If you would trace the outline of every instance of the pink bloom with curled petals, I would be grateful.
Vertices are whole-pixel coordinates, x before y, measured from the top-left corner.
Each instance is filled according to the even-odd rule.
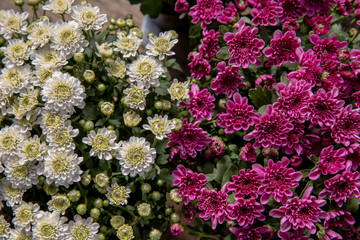
[[[286,204],[277,209],[272,209],[269,213],[269,215],[275,218],[282,218],[280,222],[280,231],[285,232],[289,231],[291,228],[295,230],[308,229],[311,234],[316,233],[316,228],[314,223],[319,222],[327,216],[327,213],[319,208],[326,204],[326,200],[317,200],[315,196],[310,196],[313,187],[308,187],[305,191],[302,198],[295,197],[287,200]]]
[[[253,198],[247,199],[240,198],[233,204],[229,204],[226,209],[227,211],[227,215],[231,220],[235,220],[238,222],[239,226],[246,227],[253,224],[256,219],[260,221],[263,221],[267,218],[261,213],[265,210],[264,206],[257,202]]]
[[[226,113],[221,113],[217,115],[218,121],[217,123],[219,127],[225,128],[225,133],[230,134],[234,132],[234,131],[238,131],[242,129],[246,131],[251,126],[255,124],[254,120],[256,117],[260,117],[260,114],[256,114],[252,111],[254,111],[254,107],[248,104],[248,99],[245,97],[241,97],[240,93],[236,93],[232,96],[234,101],[228,100],[226,105],[227,107]]]
[[[241,228],[233,227],[228,230],[233,234],[233,235],[237,237],[238,240],[268,240],[272,239],[273,235],[273,233],[269,228],[265,226],[256,228],[248,226],[248,227]]]
[[[255,81],[255,85],[258,86],[265,87],[265,86],[270,90],[274,89],[274,85],[276,84],[276,80],[274,78],[274,74],[269,74],[261,76]]]
[[[221,191],[217,191],[214,189],[210,190],[205,188],[202,188],[197,198],[198,200],[197,207],[198,205],[199,210],[203,210],[202,211],[199,215],[199,217],[205,219],[203,220],[208,220],[211,218],[212,225],[212,229],[215,229],[218,223],[222,224],[224,222],[226,214],[226,208],[228,204],[227,200],[228,196],[226,192]]]
[[[342,16],[349,16],[349,15],[353,10],[354,9],[353,4],[354,1],[352,0],[337,0],[337,7],[338,13],[339,11]]]
[[[311,238],[310,238],[303,234],[305,229],[297,229],[299,230],[296,230],[292,233],[287,232],[289,231],[282,232],[284,231],[278,231],[277,236],[282,240],[315,240]]]
[[[317,16],[312,18],[311,20],[313,28],[314,28],[315,34],[322,35],[324,35],[330,32],[330,24],[333,19],[333,16],[325,17],[327,16],[321,16],[318,14]]]
[[[331,61],[329,60],[336,61],[340,61],[339,58],[339,49],[345,48],[347,46],[347,42],[346,41],[342,41],[342,42],[338,41],[338,37],[335,35],[330,38],[330,39],[326,38],[322,39],[317,35],[315,34],[311,34],[310,39],[311,42],[315,45],[313,49],[315,53],[318,57],[320,59],[323,61]]]
[[[287,133],[294,128],[289,119],[279,113],[274,109],[273,109],[272,105],[268,105],[265,114],[258,118],[254,118],[255,126],[255,130],[254,130],[246,135],[242,138],[246,141],[255,140],[254,147],[257,148],[261,147],[270,148],[272,147],[277,150],[280,147],[287,145]]]
[[[265,66],[270,67],[274,65],[279,66],[286,62],[295,63],[296,61],[296,49],[301,46],[301,39],[297,37],[295,31],[288,31],[283,34],[280,30],[276,30],[273,35],[273,39],[271,41],[271,46],[264,49],[264,55],[269,58]]]
[[[355,220],[351,213],[345,210],[341,209],[337,209],[328,213],[328,214],[324,221],[324,226],[326,229],[345,228],[354,224],[355,222]]]
[[[279,0],[278,2],[280,7],[282,8],[282,12],[280,13],[278,17],[279,21],[283,23],[290,19],[294,19],[296,22],[296,18],[297,19],[303,15],[303,8],[300,2],[300,0]]]
[[[290,162],[288,158],[284,157],[281,161],[275,163],[272,159],[269,160],[268,165],[265,169],[262,165],[258,164],[254,164],[252,167],[258,174],[262,179],[261,185],[258,191],[258,194],[261,195],[260,202],[265,205],[270,199],[271,194],[275,200],[275,201],[285,203],[288,198],[293,195],[293,192],[289,189],[297,187],[300,183],[294,183],[301,180],[303,176],[302,172],[297,172],[292,168],[287,168]]]
[[[200,190],[207,182],[206,176],[202,173],[195,173],[190,170],[186,170],[186,168],[182,165],[178,165],[176,171],[175,169],[172,173],[175,179],[173,180],[172,184],[178,186],[179,188],[179,196],[183,196],[184,198],[184,204],[188,204],[190,200],[194,200],[199,194]]]
[[[209,145],[209,149],[212,149],[215,153],[217,155],[221,155],[224,151],[225,147],[226,147],[223,141],[221,141],[218,137],[214,137],[213,136],[212,141]]]
[[[326,15],[329,11],[331,6],[332,5],[336,3],[336,0],[300,0],[300,1],[304,7],[306,13],[310,16],[311,16],[316,13],[318,13],[322,15]]]
[[[256,199],[258,196],[258,191],[261,184],[262,177],[254,170],[250,169],[245,170],[241,169],[240,171],[239,169],[239,176],[235,175],[232,176],[233,182],[229,182],[227,186],[227,190],[231,191],[235,191],[236,195],[233,197],[237,200],[242,198],[247,195],[248,195],[252,196],[250,197]]]
[[[236,64],[245,68],[249,67],[249,62],[255,65],[261,65],[260,59],[258,59],[261,55],[260,50],[265,46],[265,42],[262,40],[257,38],[256,34],[258,33],[258,28],[251,28],[250,26],[246,26],[244,21],[242,18],[237,25],[237,30],[236,34],[229,32],[225,33],[224,39],[229,47],[229,53],[231,54],[231,58],[229,60],[229,64]]]
[[[225,62],[223,61],[218,63],[217,67],[218,73],[216,77],[212,80],[211,85],[211,89],[214,90],[216,94],[221,94],[219,93],[227,94],[228,97],[231,97],[234,92],[238,92],[239,88],[243,88],[247,86],[241,80],[245,78],[239,74],[240,67],[235,65],[228,66],[227,67]]]
[[[180,153],[180,158],[184,160],[187,159],[188,155],[193,158],[197,156],[197,151],[200,151],[206,149],[206,144],[210,143],[211,139],[208,135],[208,133],[201,128],[196,126],[200,125],[200,120],[193,123],[188,123],[188,119],[186,117],[183,121],[181,131],[174,131],[167,137],[171,140],[167,144],[168,147],[179,145],[172,151],[176,151],[173,154]]]
[[[216,99],[211,94],[206,88],[201,90],[201,92],[197,84],[192,84],[191,91],[189,91],[189,96],[190,98],[188,102],[180,102],[180,106],[183,107],[187,107],[187,109],[191,111],[191,115],[198,120],[202,119],[211,120],[212,116],[212,109],[215,108],[215,104],[212,102]]]
[[[192,21],[191,22],[195,24],[201,21],[201,25],[202,29],[206,29],[207,25],[208,25],[222,13],[224,8],[221,0],[197,0],[197,1],[196,5],[192,6],[188,14],[189,16],[193,17]]]
[[[185,0],[177,0],[175,4],[175,12],[182,13],[186,12],[188,10],[189,6],[188,2]]]
[[[297,20],[295,19],[289,19],[285,20],[282,24],[284,30],[287,31],[294,30],[292,31],[296,31],[301,27],[298,24]]]
[[[191,205],[184,205],[182,206],[182,210],[183,216],[188,220],[189,224],[195,216],[196,210],[195,212],[195,208]]]
[[[347,149],[347,153],[346,160],[350,160],[352,163],[352,170],[355,171],[356,171],[360,164],[360,144],[358,143],[352,143]]]
[[[228,24],[234,20],[238,15],[237,9],[233,3],[229,3],[228,7],[224,9],[223,13],[219,16],[217,17],[217,21],[224,24]]]
[[[242,160],[247,161],[254,163],[256,160],[257,153],[256,152],[254,147],[251,143],[247,143],[241,150],[240,156]]]
[[[328,195],[330,199],[336,201],[339,207],[342,207],[345,202],[350,198],[354,196],[357,198],[360,198],[360,173],[356,171],[357,172],[351,172],[351,162],[349,161],[346,165],[346,169],[342,173],[335,176],[329,179],[324,182],[326,188],[319,193],[319,197],[323,198]]]
[[[252,24],[255,26],[261,25],[262,26],[269,26],[267,25],[275,26],[277,23],[276,17],[280,15],[282,11],[282,7],[278,6],[278,3],[274,1],[270,0],[262,1],[264,0],[251,0],[252,4],[254,7],[251,12],[252,17],[253,15]]]
[[[330,145],[322,150],[319,157],[318,162],[317,168],[313,171],[309,173],[309,177],[311,180],[315,180],[319,178],[321,174],[324,175],[331,174],[335,174],[344,169],[345,169],[345,159],[346,153],[347,153],[345,148],[342,148],[337,150],[333,150],[333,145]]]
[[[172,225],[170,229],[172,235],[174,236],[178,236],[182,234],[183,233],[183,229],[181,225],[177,223],[176,223]]]
[[[190,68],[191,77],[196,78],[200,80],[203,76],[208,77],[210,73],[211,67],[208,61],[204,59],[201,53],[195,54],[197,53],[190,53],[189,56],[189,58],[191,61],[188,65]]]
[[[214,28],[209,31],[207,30],[203,30],[203,33],[204,37],[202,43],[203,44],[200,44],[198,48],[201,55],[205,58],[210,62],[212,58],[214,58],[219,50],[220,49],[218,37],[220,34],[219,32],[215,32]]]
[[[247,0],[235,0],[236,7],[241,11],[243,11],[248,7],[249,3],[249,1]]]

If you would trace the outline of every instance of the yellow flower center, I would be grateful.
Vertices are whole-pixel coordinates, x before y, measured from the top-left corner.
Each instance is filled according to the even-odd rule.
[[[69,28],[65,28],[67,29],[64,29],[59,33],[61,41],[66,44],[70,44],[70,43],[74,42],[74,41],[76,37],[75,29]]]
[[[52,163],[52,167],[55,171],[56,172],[63,173],[61,172],[66,172],[68,169],[70,164],[69,163],[68,159],[66,157],[62,158],[63,157],[59,156],[53,160]]]
[[[105,136],[101,134],[97,134],[94,139],[93,142],[94,140],[94,147],[98,150],[103,151],[108,149],[109,145],[109,139]]]
[[[88,227],[83,225],[79,225],[74,228],[72,232],[72,236],[73,236],[75,240],[84,240],[88,239],[89,235],[90,235]]]
[[[70,87],[67,85],[60,83],[54,87],[54,93],[56,97],[57,98],[63,100],[69,99],[69,96],[70,98],[72,92]]]
[[[154,45],[154,49],[157,51],[161,53],[166,53],[164,52],[168,51],[169,47],[170,47],[170,43],[168,39],[166,38],[159,38],[155,40]]]
[[[55,227],[49,224],[44,224],[46,225],[41,226],[40,232],[42,237],[46,237],[50,238],[51,237],[55,237],[56,233],[56,231]]]

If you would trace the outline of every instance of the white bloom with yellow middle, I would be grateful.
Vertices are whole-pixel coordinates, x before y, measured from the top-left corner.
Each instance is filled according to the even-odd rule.
[[[124,142],[124,141],[120,142],[121,146],[118,153],[116,157],[119,161],[121,169],[123,175],[128,175],[131,177],[135,177],[136,175],[143,176],[152,169],[152,165],[154,164],[156,156],[156,150],[150,147],[150,143],[145,140],[147,139],[140,137],[136,137],[132,136],[128,141]]]
[[[96,156],[100,159],[110,160],[114,157],[113,156],[118,149],[119,145],[115,143],[116,138],[115,134],[104,127],[105,128],[98,129],[97,133],[93,130],[90,131],[87,137],[82,138],[82,142],[92,147],[90,151],[90,156]]]
[[[11,108],[8,110],[8,114],[12,114],[16,116],[14,117],[19,120],[23,118],[24,116],[28,120],[32,119],[36,119],[41,110],[41,108],[37,108],[38,102],[39,104],[38,97],[40,93],[41,92],[37,89],[29,88],[24,92],[20,93],[20,96],[19,96],[15,99],[13,104]]]
[[[10,67],[6,67],[1,70],[0,81],[0,87],[6,95],[10,96],[14,93],[18,93],[22,90],[30,87],[31,82],[33,74],[28,64],[21,66]]]
[[[71,58],[73,54],[84,51],[84,47],[88,46],[88,41],[85,40],[85,36],[82,33],[80,27],[78,23],[73,21],[64,22],[60,20],[54,26],[53,34],[51,37],[51,42],[50,47],[63,53],[67,58]]]
[[[75,150],[75,145],[73,139],[74,138],[79,134],[79,130],[77,129],[73,129],[72,125],[70,120],[67,120],[63,126],[60,126],[54,129],[48,133],[46,135],[46,140],[49,144],[49,147],[58,151]]]
[[[3,215],[0,215],[0,238],[1,240],[5,239],[9,239],[8,238],[10,234],[10,225],[5,219]]]
[[[68,197],[64,194],[55,194],[57,195],[51,197],[53,198],[47,203],[49,212],[50,211],[56,211],[60,212],[61,215],[64,215],[66,211],[71,205],[71,203]]]
[[[13,158],[8,160],[5,164],[5,168],[4,173],[7,179],[12,185],[15,188],[30,189],[34,185],[38,184],[39,182],[37,172],[37,167],[36,167],[34,162],[27,162],[23,164],[20,164],[19,159],[16,157]]]
[[[107,21],[107,17],[106,14],[100,14],[100,10],[98,6],[93,7],[89,4],[85,5],[77,5],[72,7],[73,12],[71,16],[80,26],[82,28],[87,31],[90,30],[100,30]]]
[[[189,93],[189,82],[178,82],[178,79],[174,78],[173,82],[168,90],[169,93],[171,97],[171,100],[176,101],[174,100],[178,100],[182,101],[187,99],[188,97],[189,99],[188,91]]]
[[[28,233],[31,229],[31,225],[35,223],[36,217],[40,210],[40,206],[36,203],[34,204],[30,202],[29,203],[23,202],[18,205],[13,206],[13,211],[14,217],[12,221],[15,226],[17,227],[24,228]]]
[[[126,69],[126,65],[124,61],[122,61],[118,56],[115,61],[111,63],[110,63],[109,67],[105,67],[108,73],[107,75],[110,77],[122,78],[125,77]]]
[[[5,58],[3,58],[2,62],[8,67],[20,66],[24,64],[26,60],[28,60],[30,55],[32,54],[32,50],[28,47],[27,43],[22,39],[10,39],[9,41],[8,39],[8,44],[4,47],[0,48],[3,50]]]
[[[149,42],[146,46],[147,51],[146,52],[147,55],[150,55],[155,57],[159,57],[160,60],[162,60],[167,56],[171,56],[175,55],[175,52],[171,51],[170,51],[173,47],[178,41],[178,39],[172,39],[171,36],[170,32],[166,31],[167,32],[162,32],[157,36],[149,36]]]
[[[45,142],[41,142],[39,136],[35,134],[32,138],[28,138],[20,144],[20,149],[19,156],[20,158],[19,162],[20,164],[24,164],[27,162],[38,161],[42,161],[44,160],[44,156],[47,154],[47,150],[48,148]]]
[[[18,227],[20,228],[11,229],[10,231],[10,235],[8,239],[6,240],[32,240],[32,233],[30,232],[26,232],[25,229]]]
[[[41,69],[36,69],[34,72],[33,84],[34,86],[38,86],[42,88],[44,86],[48,79],[52,77],[53,69],[49,68],[39,68]]]
[[[148,122],[148,124],[144,124],[143,127],[144,129],[149,130],[154,134],[157,139],[161,140],[167,137],[167,135],[171,133],[175,126],[172,124],[170,120],[168,120],[168,115],[162,116],[155,114],[155,115],[153,118],[149,117],[147,118]]]
[[[4,38],[8,40],[11,39],[14,34],[26,34],[27,23],[26,20],[28,18],[29,14],[28,12],[23,12],[21,13],[17,12],[15,13],[13,9],[5,11],[4,15],[0,19],[0,34],[2,34]]]
[[[160,85],[159,78],[164,76],[164,73],[167,71],[158,60],[153,57],[144,55],[140,55],[135,61],[128,65],[128,73],[130,82],[138,82],[136,83],[142,82],[146,88],[149,88],[151,85],[157,87]]]
[[[110,202],[111,205],[119,206],[121,205],[125,205],[127,204],[127,200],[130,196],[131,191],[128,187],[124,186],[120,186],[116,183],[113,183],[110,188],[109,186],[106,187],[107,191],[106,197],[107,197]]]
[[[6,201],[6,205],[9,207],[13,207],[13,206],[22,202],[23,201],[22,199],[23,195],[26,190],[21,188],[14,188],[10,182],[6,178],[2,178],[0,184],[0,196],[2,196],[2,199]]]
[[[88,219],[83,219],[80,215],[75,215],[74,217],[74,221],[71,220],[68,225],[69,225],[69,229],[66,238],[68,240],[96,240],[98,239],[97,235],[99,227],[100,227],[98,223],[94,222],[92,218],[90,217],[86,218]]]
[[[68,220],[67,219],[66,217],[60,217],[60,213],[57,211],[51,212],[53,213],[47,212],[42,212],[42,211],[36,215],[36,224],[34,225],[32,230],[34,239],[41,240],[61,240],[66,239],[66,234],[68,229],[68,225],[64,223]]]
[[[73,0],[50,0],[48,4],[47,4],[42,7],[44,11],[45,10],[52,11],[53,13],[62,14],[69,14],[71,11],[71,4],[75,1]]]
[[[67,63],[66,59],[63,53],[60,52],[47,46],[47,47],[41,49],[37,51],[31,56],[32,62],[36,69],[43,68],[55,70],[60,70],[62,66],[66,65]]]
[[[52,74],[52,77],[48,79],[43,88],[41,92],[42,96],[42,100],[45,101],[45,109],[58,112],[65,114],[68,113],[72,115],[75,111],[74,107],[84,108],[85,104],[84,100],[86,96],[85,93],[85,88],[81,85],[81,81],[67,73],[63,73],[59,71],[57,71]]]
[[[28,132],[24,133],[22,127],[16,124],[12,124],[14,125],[3,127],[0,131],[0,156],[3,160],[17,156],[19,153],[21,143],[26,140],[29,135],[29,133]]]
[[[114,51],[119,51],[123,56],[123,58],[135,57],[137,54],[137,52],[142,42],[143,41],[139,38],[133,35],[132,35],[128,34],[130,35],[124,36],[118,35],[118,39],[117,41],[113,43],[116,47],[115,46]]]
[[[52,112],[48,110],[44,109],[41,110],[40,116],[36,122],[34,123],[39,124],[40,124],[40,128],[42,129],[43,134],[46,134],[52,131],[56,128],[60,127],[64,125],[66,120],[70,117],[69,115],[58,113],[60,112]]]
[[[38,22],[36,22],[32,23],[32,27],[28,36],[29,44],[30,44],[32,49],[36,49],[38,47],[44,47],[50,40],[52,33],[53,26],[54,24],[49,22],[49,18],[44,18],[44,19]]]
[[[131,84],[130,88],[128,88],[123,91],[126,96],[125,97],[125,104],[129,105],[131,109],[132,108],[137,109],[144,110],[146,105],[146,96],[149,92],[149,90],[145,88],[144,89],[144,84],[141,82],[136,85]]]
[[[50,150],[48,155],[45,157],[44,166],[44,171],[43,175],[46,176],[46,181],[49,185],[53,183],[57,186],[64,186],[67,188],[75,182],[79,182],[81,179],[80,174],[81,176],[82,171],[78,165],[84,160],[72,151],[62,151]]]

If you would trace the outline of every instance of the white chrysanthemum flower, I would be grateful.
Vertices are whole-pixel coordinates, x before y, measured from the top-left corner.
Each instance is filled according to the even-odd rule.
[[[7,10],[4,15],[0,19],[0,32],[4,37],[4,38],[8,40],[11,39],[14,33],[21,34],[26,34],[27,23],[26,20],[29,16],[28,12],[21,12],[23,13],[16,12],[16,13],[11,9],[12,10]]]
[[[48,4],[47,4],[42,7],[44,11],[45,10],[52,11],[53,13],[62,14],[69,14],[71,11],[71,4],[75,1],[73,0],[50,0]]]
[[[54,196],[52,196],[52,199],[47,203],[49,211],[56,211],[60,212],[61,215],[64,215],[66,211],[71,205],[71,203],[68,197],[64,194],[58,194]]]
[[[56,112],[52,112],[48,110],[44,109],[43,109],[37,122],[36,123],[36,124],[40,124],[43,134],[46,134],[54,130],[55,129],[64,125],[66,121],[70,116],[68,115]]]
[[[0,238],[1,240],[6,239],[10,236],[10,225],[5,219],[3,215],[0,215]]]
[[[156,87],[160,85],[159,78],[163,76],[166,71],[166,70],[158,60],[150,56],[142,55],[130,64],[128,66],[128,73],[130,82],[140,82],[144,83],[145,87],[148,88],[152,85]]]
[[[146,203],[142,203],[137,206],[137,211],[140,216],[145,217],[149,216],[151,212],[151,208],[150,204]]]
[[[157,139],[161,140],[167,137],[167,135],[171,133],[175,126],[171,124],[171,122],[172,121],[168,120],[168,115],[162,116],[155,114],[155,115],[153,118],[149,117],[147,118],[148,122],[148,124],[144,124],[143,127],[144,129],[149,130],[154,134]]]
[[[113,183],[110,188],[108,185],[106,188],[107,189],[107,193],[106,196],[110,202],[111,205],[119,206],[122,205],[126,205],[127,203],[127,199],[130,197],[131,189],[125,186],[120,186],[116,183]]]
[[[55,211],[51,213],[49,212],[41,212],[37,214],[36,219],[36,224],[34,225],[32,230],[34,239],[41,240],[65,240],[66,233],[68,229],[68,225],[64,223],[68,220],[65,216],[60,218],[60,213],[57,211]]]
[[[16,204],[18,204],[22,202],[23,201],[22,199],[23,195],[26,190],[21,188],[16,188],[12,187],[12,185],[7,179],[3,178],[0,183],[0,194],[2,197],[4,201],[5,199],[7,207],[12,207]]]
[[[55,25],[53,30],[53,34],[51,37],[51,42],[50,47],[61,52],[69,59],[74,53],[79,52],[83,52],[85,47],[88,45],[88,41],[85,40],[85,36],[83,35],[79,26],[75,21],[63,22],[60,19]]]
[[[64,186],[67,188],[75,182],[79,182],[81,178],[80,176],[82,171],[78,165],[84,160],[72,151],[64,150],[66,151],[61,151],[49,150],[49,154],[45,157],[44,166],[44,176],[46,176],[46,182],[49,184],[53,183],[57,186]]]
[[[69,221],[69,228],[68,233],[66,237],[67,240],[96,240],[98,239],[97,235],[99,227],[100,227],[98,223],[94,222],[92,218],[90,217],[86,218],[88,219],[83,219],[80,215],[75,215],[74,217],[74,221]]]
[[[178,82],[178,79],[174,78],[173,82],[168,90],[169,93],[171,97],[171,100],[181,100],[181,101],[185,100],[190,96],[188,95],[189,89],[189,82]]]
[[[119,239],[122,240],[130,240],[134,238],[134,234],[132,226],[127,224],[123,224],[122,227],[121,225],[117,231],[117,234],[116,234]]]
[[[33,23],[33,27],[30,32],[28,36],[28,40],[30,44],[32,49],[36,49],[38,47],[44,47],[50,40],[52,33],[53,24],[49,22],[49,18],[45,18],[45,19],[38,22]]]
[[[39,104],[38,97],[40,93],[39,89],[29,88],[24,92],[20,93],[20,96],[19,96],[15,99],[13,104],[11,108],[9,109],[8,114],[14,114],[16,119],[21,119],[25,116],[27,120],[36,119],[41,110],[41,108],[37,108],[38,102]]]
[[[47,47],[44,48],[39,50],[31,56],[32,62],[36,69],[43,68],[56,70],[60,70],[62,66],[66,65],[67,63],[65,56],[62,53],[47,46]]]
[[[75,145],[73,139],[74,138],[79,134],[79,130],[77,129],[73,129],[72,125],[70,120],[67,120],[64,125],[54,129],[50,132],[46,134],[46,140],[49,144],[49,147],[53,149],[57,149],[59,151],[73,150],[75,149]]]
[[[39,68],[41,69],[36,69],[34,72],[35,76],[33,78],[33,86],[37,86],[43,88],[43,87],[48,80],[52,77],[53,69],[49,68]]]
[[[37,167],[35,166],[35,162],[27,162],[23,164],[19,164],[19,158],[15,157],[10,159],[5,163],[5,169],[4,173],[7,179],[12,185],[15,188],[29,189],[34,185],[35,185],[39,182],[37,172]]]
[[[87,31],[92,29],[95,30],[100,30],[107,21],[107,17],[106,14],[100,14],[100,10],[98,6],[93,7],[89,4],[87,5],[77,5],[72,7],[73,12],[71,16],[80,26],[82,28],[86,30]]]
[[[125,97],[125,104],[129,105],[130,107],[131,108],[143,110],[145,109],[146,101],[146,96],[149,92],[149,90],[144,88],[144,84],[142,83],[138,83],[137,85],[133,85],[133,84],[128,88],[123,91],[126,96]]]
[[[124,36],[118,35],[118,39],[117,41],[113,43],[116,47],[115,46],[114,51],[118,51],[122,53],[120,54],[123,54],[123,58],[127,58],[136,56],[137,54],[137,52],[142,42],[143,41],[139,38],[135,36],[128,34],[130,35]]]
[[[31,49],[28,47],[27,43],[24,42],[23,39],[9,39],[6,47],[2,47],[1,49],[3,50],[5,58],[1,61],[8,67],[19,66],[23,65],[25,61],[29,59],[29,57],[32,53]]]
[[[125,77],[126,69],[126,65],[124,61],[122,61],[118,56],[115,61],[110,64],[109,67],[105,67],[108,73],[107,75],[110,77],[122,78]]]
[[[119,146],[115,143],[116,137],[116,135],[104,127],[105,128],[98,129],[97,133],[93,130],[90,131],[87,137],[82,138],[82,142],[92,147],[90,151],[90,156],[96,156],[100,159],[110,160],[113,158],[115,151],[117,151]]]
[[[26,162],[39,161],[43,161],[46,154],[48,148],[45,142],[41,142],[39,137],[37,136],[39,135],[35,135],[31,138],[29,138],[24,141],[20,144],[20,152],[19,154],[20,158],[19,163],[21,164],[25,164]]]
[[[22,127],[16,124],[14,124],[10,126],[6,126],[0,130],[0,157],[10,158],[19,155],[20,145],[29,136],[28,132],[23,133],[23,131]]]
[[[178,39],[175,39],[171,40],[171,36],[170,32],[167,31],[163,33],[161,32],[158,37],[156,36],[150,36],[149,38],[149,42],[146,46],[147,52],[146,50],[146,54],[157,57],[161,60],[163,60],[166,56],[170,56],[175,55],[175,52],[171,51],[170,51],[174,45],[178,42]]]
[[[126,126],[131,127],[135,127],[140,123],[142,119],[140,115],[135,112],[131,110],[123,114],[123,119]]]
[[[40,210],[40,209],[39,205],[35,203],[36,204],[23,202],[18,205],[13,206],[13,211],[14,217],[12,220],[13,224],[17,227],[24,228],[28,233],[31,229],[31,225],[35,223],[37,213],[38,214]]]
[[[135,177],[136,175],[143,176],[147,172],[151,170],[156,157],[156,150],[150,147],[150,143],[145,140],[147,139],[140,137],[140,138],[132,136],[127,142],[120,142],[121,146],[118,153],[116,157],[119,161],[123,175],[130,175],[130,177]]]
[[[10,230],[10,235],[8,239],[9,240],[31,240],[33,239],[32,234],[29,230],[29,232],[26,232],[24,228],[15,228]]]
[[[22,90],[30,87],[31,81],[33,74],[28,64],[24,65],[25,66],[6,67],[1,70],[0,81],[0,86],[6,95],[10,96],[14,93],[18,93]]]
[[[86,96],[85,93],[85,88],[81,85],[81,81],[67,73],[63,73],[59,71],[53,73],[51,78],[47,80],[41,92],[43,101],[45,101],[45,109],[58,112],[65,113],[73,114],[75,111],[74,106],[81,108],[84,108],[85,104],[84,100]]]
[[[111,57],[113,53],[112,44],[112,43],[105,42],[100,45],[96,42],[95,41],[95,45],[98,52],[94,53],[99,57]]]

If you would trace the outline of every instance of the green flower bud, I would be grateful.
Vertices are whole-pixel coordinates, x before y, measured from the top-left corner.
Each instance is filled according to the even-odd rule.
[[[147,116],[152,116],[153,115],[153,111],[150,109],[146,109],[146,111],[145,112]]]
[[[123,216],[119,215],[115,215],[111,217],[110,222],[111,226],[116,229],[119,229],[124,223],[125,225],[125,218]]]
[[[182,201],[182,197],[179,196],[179,189],[175,188],[176,189],[172,189],[169,194],[171,200],[176,203],[180,203]]]
[[[87,210],[87,208],[86,204],[80,204],[76,207],[77,213],[80,213],[78,214],[82,215],[86,214]]]
[[[97,234],[98,240],[105,240],[106,239],[105,234],[101,233],[99,233]]]
[[[151,212],[151,208],[150,204],[146,203],[142,203],[137,206],[137,211],[140,216],[145,217],[149,216]]]
[[[102,208],[103,206],[103,200],[99,198],[95,200],[93,204],[95,208]]]
[[[101,83],[97,85],[97,90],[100,92],[104,92],[106,90],[107,86],[105,84]]]
[[[351,28],[349,31],[349,35],[352,37],[356,35],[357,34],[357,30],[355,28]]]
[[[127,127],[135,127],[140,123],[142,119],[140,115],[139,115],[135,112],[131,110],[122,115],[123,116],[124,122]]]
[[[99,218],[101,214],[99,209],[97,208],[92,208],[90,211],[90,216],[95,220]]]
[[[158,214],[157,218],[159,219],[163,219],[164,217],[164,215],[160,214]]]
[[[220,99],[218,103],[219,107],[223,109],[226,109],[226,101],[227,103],[226,99]]]
[[[163,102],[161,101],[157,101],[154,103],[154,107],[158,110],[162,110],[163,108]]]
[[[107,192],[107,191],[106,187],[101,187],[97,186],[97,188],[98,192],[102,194],[106,194]]]
[[[100,173],[96,175],[94,181],[95,183],[101,187],[104,187],[108,185],[110,179],[109,178],[106,173]]]
[[[132,226],[131,226],[127,224],[123,224],[117,231],[117,237],[121,240],[129,240],[134,238],[134,235]]]
[[[151,198],[155,201],[156,201],[160,200],[161,196],[160,192],[156,191],[153,191],[151,194]]]
[[[81,196],[81,195],[80,191],[79,191],[75,189],[71,190],[71,191],[67,193],[67,195],[70,201],[74,202],[79,201],[79,200]]]
[[[134,23],[133,19],[126,19],[125,22],[126,20],[126,25],[131,28],[134,27]]]
[[[116,19],[115,18],[111,18],[110,21],[111,24],[115,25],[116,23]]]
[[[110,24],[107,28],[107,30],[112,31],[116,30],[115,29],[115,26],[112,24]]]
[[[114,112],[114,103],[108,102],[103,102],[100,107],[101,113],[107,116],[109,116],[113,114]]]
[[[165,214],[168,215],[170,215],[173,211],[174,210],[170,207],[167,207],[165,210]]]
[[[140,28],[135,27],[135,28],[130,29],[129,33],[132,35],[141,39],[143,38],[143,33]]]
[[[170,218],[172,222],[176,223],[180,222],[181,217],[179,216],[181,215],[175,212],[171,214]]]
[[[83,72],[83,77],[86,82],[91,83],[94,81],[96,76],[95,75],[94,71],[87,69],[89,70],[85,70],[84,74]]]
[[[84,53],[80,52],[76,53],[73,55],[74,60],[79,63],[83,62],[85,61],[85,57]]]
[[[173,130],[176,131],[180,131],[182,127],[182,122],[181,120],[177,118],[173,118],[171,121],[171,123],[174,127],[175,126]]]
[[[158,179],[157,181],[157,185],[160,187],[164,186],[165,182],[163,179]]]
[[[225,132],[223,128],[222,128],[218,130],[218,135],[224,135]]]
[[[106,233],[108,229],[106,225],[102,225],[100,228],[100,232],[106,234]]]
[[[87,186],[91,183],[92,178],[90,174],[88,173],[84,173],[81,177],[81,181],[82,185]]]
[[[171,39],[171,40],[178,39],[178,35],[176,31],[174,30],[169,30],[170,35]]]
[[[121,28],[126,26],[126,22],[125,19],[122,19],[120,18],[116,20],[116,25]]]
[[[84,127],[86,120],[85,119],[81,119],[79,122],[79,124],[83,127]]]
[[[85,122],[84,126],[84,130],[89,131],[93,130],[94,129],[94,125],[93,121],[89,120]]]
[[[53,184],[45,184],[43,188],[45,192],[49,195],[55,195],[57,192],[58,194],[59,188]]]
[[[150,192],[152,188],[150,184],[146,183],[144,184],[142,184],[141,187],[141,191],[144,193],[149,193]]]
[[[35,6],[39,4],[40,2],[40,0],[28,0],[28,4],[31,6]]]
[[[107,200],[103,200],[103,205],[104,207],[108,207],[110,203],[110,201],[106,199]]]
[[[14,1],[16,6],[23,6],[24,4],[24,0],[16,0]]]
[[[38,184],[44,185],[42,184],[44,184],[46,180],[45,176],[41,176],[38,178],[39,182]]]
[[[125,19],[133,19],[133,18],[132,14],[127,14],[125,17]]]
[[[158,229],[154,229],[150,231],[149,236],[150,240],[160,240],[162,235],[162,234]]]
[[[163,106],[163,108],[162,109],[166,111],[169,111],[171,108],[171,102],[167,100],[163,100],[162,104]]]

